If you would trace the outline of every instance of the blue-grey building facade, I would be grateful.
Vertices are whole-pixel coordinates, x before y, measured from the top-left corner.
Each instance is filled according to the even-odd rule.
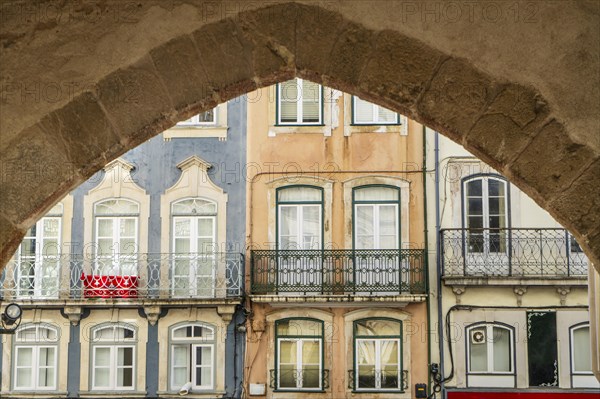
[[[191,397],[240,398],[245,339],[244,329],[245,313],[243,306],[246,196],[246,102],[241,97],[181,123],[113,161],[59,203],[29,231],[2,278],[2,302],[18,302],[25,312],[16,334],[1,336],[1,397],[174,397],[186,392]]]

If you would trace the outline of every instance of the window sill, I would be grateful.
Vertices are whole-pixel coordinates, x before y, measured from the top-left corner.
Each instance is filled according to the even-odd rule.
[[[406,122],[401,124],[397,124],[365,125],[353,124],[345,126],[344,133],[345,136],[350,136],[353,134],[364,134],[368,133],[375,134],[399,134],[402,136],[407,136],[407,126]]]
[[[189,393],[184,396],[187,398],[196,399],[213,398],[225,395],[227,393],[222,390],[211,390],[202,392],[198,391]],[[157,395],[161,398],[167,399],[171,399],[180,398],[181,396],[178,391],[157,391]]]
[[[218,138],[225,139],[227,138],[228,126],[207,126],[200,125],[196,126],[180,126],[172,128],[163,132],[163,140],[168,141],[174,138]]]
[[[10,391],[0,391],[0,397],[5,398],[12,398],[19,399],[32,398],[32,397],[41,399],[48,398],[67,397],[68,393],[65,391],[59,391],[53,390],[43,391],[39,390],[35,391],[27,391],[25,390],[21,391],[15,390]]]
[[[111,397],[118,398],[143,398],[147,397],[147,392],[143,391],[128,391],[124,390],[104,391],[97,390],[99,391],[80,391],[79,396],[84,397],[88,397],[111,398]]]
[[[269,126],[268,135],[270,137],[274,137],[279,134],[318,134],[327,136],[331,136],[331,127],[323,124],[317,125],[275,125]]]

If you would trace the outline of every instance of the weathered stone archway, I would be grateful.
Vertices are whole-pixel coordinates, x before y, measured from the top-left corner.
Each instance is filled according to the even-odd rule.
[[[0,185],[0,265],[7,261],[28,227],[66,193],[117,156],[190,115],[247,92],[297,75],[361,96],[405,114],[436,129],[456,141],[505,174],[576,235],[598,268],[600,256],[600,140],[598,120],[598,44],[594,39],[599,27],[598,4],[585,1],[538,6],[540,21],[571,18],[574,22],[564,24],[559,31],[548,24],[532,27],[519,24],[520,33],[530,36],[540,28],[533,42],[545,43],[544,34],[568,34],[571,40],[558,39],[550,52],[577,58],[554,66],[563,83],[551,83],[552,70],[540,66],[536,76],[535,63],[549,62],[546,50],[524,52],[523,46],[509,41],[515,36],[506,23],[495,24],[467,20],[445,28],[429,25],[427,19],[404,20],[407,14],[390,13],[391,9],[373,7],[367,2],[332,2],[323,7],[307,2],[262,3],[215,2],[210,10],[204,2],[190,0],[185,2],[111,3],[107,5],[72,5],[64,22],[62,13],[55,19],[24,13],[18,2],[5,5],[0,40],[3,54],[0,147],[2,178]],[[526,61],[518,66],[518,57],[502,56],[493,63],[493,56],[512,49]],[[469,37],[469,27],[488,39]],[[485,43],[499,47],[493,52],[482,47]],[[576,96],[577,90],[587,87],[586,95]]]

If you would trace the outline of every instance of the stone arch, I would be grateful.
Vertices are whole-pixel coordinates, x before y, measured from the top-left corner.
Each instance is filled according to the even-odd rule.
[[[490,66],[491,73],[477,67],[474,58],[461,58],[405,33],[404,28],[379,29],[370,18],[360,16],[360,5],[346,7],[342,1],[335,10],[293,2],[264,6],[259,3],[231,13],[206,14],[182,28],[172,21],[161,22],[161,13],[168,10],[154,5],[137,5],[145,11],[136,30],[150,29],[149,21],[159,21],[163,27],[125,55],[121,43],[113,43],[114,49],[123,58],[106,63],[106,48],[86,57],[97,68],[89,76],[91,83],[73,90],[73,95],[52,103],[38,104],[21,118],[9,100],[2,115],[3,137],[0,147],[3,175],[0,185],[0,264],[5,264],[28,227],[63,196],[113,159],[179,121],[249,91],[297,76],[333,87],[385,106],[406,115],[443,133],[507,176],[575,234],[596,265],[600,265],[600,147],[595,141],[586,143],[568,127],[579,126],[556,111],[561,99],[545,97],[534,87],[503,76],[496,66]],[[10,16],[3,29],[15,29],[2,38],[6,54],[24,47],[23,29]],[[56,38],[74,29],[84,29],[89,22],[83,19],[70,26],[36,25],[30,30],[56,29]],[[32,68],[15,62],[7,66],[7,75]],[[199,13],[201,5],[191,1],[177,8],[177,12],[194,6]],[[102,19],[97,28],[108,29],[111,25]],[[44,38],[37,37],[26,44],[33,47]],[[112,26],[125,34],[135,35],[121,26]],[[48,56],[58,64],[70,61]]]

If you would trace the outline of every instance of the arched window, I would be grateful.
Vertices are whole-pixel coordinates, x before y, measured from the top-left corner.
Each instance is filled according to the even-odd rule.
[[[48,298],[56,298],[58,295],[60,268],[61,242],[61,222],[63,210],[63,205],[59,203],[55,206],[41,219],[27,231],[18,249],[16,258],[17,266],[16,274],[17,286],[17,297]]]
[[[571,374],[572,388],[599,388],[600,385],[593,375],[590,342],[590,331],[589,322],[572,325],[569,330],[570,334],[571,366]]]
[[[171,207],[174,256],[172,270],[172,292],[175,297],[214,297],[216,265],[216,255],[218,251],[217,236],[217,204],[213,201],[200,198],[191,198],[174,202]]]
[[[177,391],[188,382],[192,382],[192,390],[213,390],[215,386],[215,327],[201,323],[191,323],[172,327],[170,334],[170,368],[170,388]]]
[[[466,334],[468,386],[514,386],[514,376],[515,372],[514,363],[514,333],[512,328],[498,323],[476,323],[466,328]]]
[[[139,206],[136,202],[125,199],[109,199],[94,204],[96,257],[94,264],[94,274],[104,276],[137,276],[138,230]]]
[[[137,338],[137,334],[134,327],[127,325],[115,323],[98,326],[92,330],[92,355],[91,359],[92,367],[92,375],[91,382],[92,390],[133,390],[135,385],[135,370],[136,365],[135,358]]]
[[[303,318],[290,318],[275,321],[276,348],[274,378],[276,382],[276,390],[324,390],[323,350],[324,324],[322,320]]]
[[[508,182],[499,175],[477,175],[463,180],[464,220],[464,226],[468,229],[467,248],[468,252],[485,254],[496,253],[505,253],[507,249],[507,237],[506,230],[509,226]]]
[[[370,318],[355,321],[353,326],[354,342],[354,387],[355,391],[368,390],[379,390],[383,391],[403,389],[402,360],[402,321],[386,318]]]
[[[40,390],[56,390],[57,386],[57,380],[58,344],[59,336],[57,328],[43,324],[28,324],[20,327],[16,332],[15,336],[13,353],[14,373],[13,385],[15,390],[25,390],[29,391]]]

